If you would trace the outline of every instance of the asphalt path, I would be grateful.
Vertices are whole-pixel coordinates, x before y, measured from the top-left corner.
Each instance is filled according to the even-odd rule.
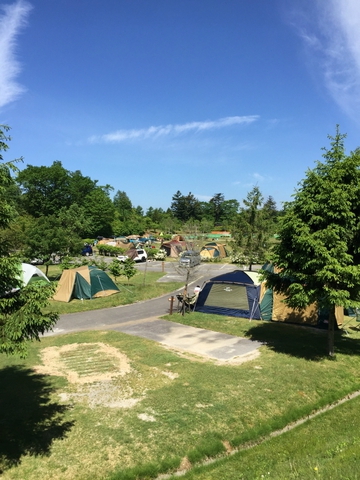
[[[170,313],[170,298],[174,296],[173,311],[177,311],[178,303],[175,295],[180,291],[175,291],[160,297],[133,304],[98,310],[62,315],[52,332],[48,332],[43,336],[50,336],[88,330],[114,330],[152,340],[170,348],[220,361],[241,361],[247,357],[254,355],[261,344],[250,340],[181,324],[160,319],[159,317]],[[196,285],[202,286],[207,279],[235,269],[234,265],[222,264],[203,264],[194,268],[188,273],[179,268],[177,264],[172,262],[148,262],[137,266],[146,276],[146,271],[162,271],[166,274],[159,280],[163,282],[184,281],[184,288],[187,280],[190,293]],[[181,287],[180,292],[185,289]]]

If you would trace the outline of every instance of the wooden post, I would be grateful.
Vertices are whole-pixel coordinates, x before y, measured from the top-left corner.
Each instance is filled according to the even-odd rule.
[[[171,316],[173,314],[173,310],[174,296],[172,296],[169,298],[170,304],[170,312],[169,312]]]

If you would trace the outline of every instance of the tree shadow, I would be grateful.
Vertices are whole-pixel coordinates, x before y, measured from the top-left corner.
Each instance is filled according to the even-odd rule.
[[[318,361],[324,358],[328,358],[328,340],[327,329],[321,329],[313,327],[287,324],[281,323],[270,322],[255,325],[247,331],[246,337],[266,344],[271,350],[296,357],[314,361]],[[345,331],[340,330],[335,332],[335,353],[350,355],[360,355],[360,340],[348,337]]]
[[[75,423],[72,421],[62,422],[63,416],[69,407],[52,402],[50,397],[53,389],[44,375],[35,374],[31,369],[15,366],[11,366],[0,370],[0,475],[4,470],[21,463],[21,457],[25,455],[49,455],[53,440],[64,438]]]

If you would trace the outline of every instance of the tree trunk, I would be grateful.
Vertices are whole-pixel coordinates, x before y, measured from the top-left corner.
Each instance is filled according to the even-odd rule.
[[[335,316],[335,305],[331,305],[330,309],[328,325],[328,354],[330,357],[334,357],[334,333],[336,317]]]

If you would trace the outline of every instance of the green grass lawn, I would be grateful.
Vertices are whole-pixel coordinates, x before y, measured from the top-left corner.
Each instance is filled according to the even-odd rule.
[[[360,462],[359,458],[360,436],[360,418],[358,414],[360,407],[359,397],[322,414],[317,417],[276,438],[272,438],[250,449],[242,451],[224,459],[210,466],[196,468],[184,476],[184,480],[227,480],[242,479],[246,480],[267,479],[285,480],[294,479],[301,479],[356,480],[360,478]]]
[[[184,315],[171,315],[168,319],[263,341],[259,358],[239,365],[216,365],[212,362],[186,357],[154,342],[116,332],[93,331],[45,338],[31,345],[26,361],[0,355],[1,380],[0,409],[0,456],[4,479],[120,479],[153,478],[161,472],[175,471],[185,461],[193,465],[207,458],[226,454],[226,448],[238,448],[249,442],[258,442],[270,433],[335,401],[360,388],[360,335],[355,323],[347,325],[348,335],[338,331],[336,338],[336,360],[326,358],[326,332],[315,329],[193,313]],[[358,399],[335,410],[344,412],[335,425],[340,428],[338,440],[326,430],[332,422],[329,412],[287,434],[235,455],[203,472],[192,473],[192,478],[255,479],[270,473],[270,478],[358,478],[348,472],[359,470],[355,454],[357,441],[357,424],[348,420],[355,416]],[[126,355],[129,369],[118,375],[120,362],[114,352]],[[331,458],[348,459],[349,466],[337,464],[331,474]],[[56,366],[50,372],[37,367],[51,363],[52,354]],[[99,342],[111,355],[95,349]],[[312,457],[309,450],[323,452]]]
[[[93,310],[131,304],[140,301],[151,299],[176,290],[184,286],[184,282],[171,282],[157,283],[157,280],[164,276],[164,273],[158,272],[148,272],[138,271],[135,276],[131,278],[129,282],[123,277],[119,277],[115,283],[119,288],[119,293],[106,297],[82,301],[77,299],[72,299],[70,303],[54,301],[50,301],[50,305],[46,310],[56,311],[62,314]],[[54,265],[54,270],[50,273],[56,278],[58,267]]]

